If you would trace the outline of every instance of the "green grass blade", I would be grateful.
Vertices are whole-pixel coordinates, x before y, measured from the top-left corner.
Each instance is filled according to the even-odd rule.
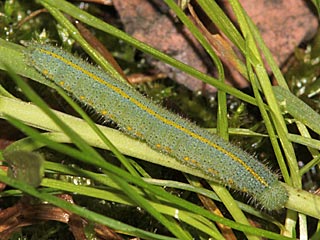
[[[241,99],[254,105],[256,104],[254,98],[251,97],[234,88],[227,85],[214,78],[202,73],[191,67],[177,60],[172,58],[165,54],[135,39],[123,32],[85,12],[79,9],[68,2],[61,0],[40,0],[41,3],[46,3],[53,7],[54,7],[87,24],[95,28],[112,35],[132,45],[138,49],[158,59],[183,71],[201,80],[214,86],[219,89],[224,91]]]
[[[33,187],[23,182],[8,178],[2,170],[0,170],[0,181],[17,189],[19,189],[28,194],[42,200],[53,204],[64,209],[79,215],[87,219],[110,227],[117,230],[136,237],[137,236],[147,239],[157,239],[161,240],[168,239],[174,239],[167,236],[163,236],[145,231],[120,222],[88,210],[87,209],[70,203],[52,195],[47,193],[42,193],[38,191]]]

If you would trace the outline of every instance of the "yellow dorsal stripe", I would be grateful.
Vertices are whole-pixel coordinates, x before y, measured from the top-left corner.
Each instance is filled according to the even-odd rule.
[[[89,77],[111,89],[137,106],[162,122],[173,127],[198,140],[213,147],[217,150],[221,152],[240,164],[257,180],[262,184],[268,187],[268,183],[257,173],[249,166],[245,162],[235,155],[222,147],[199,135],[184,127],[179,125],[172,121],[160,115],[140,102],[133,98],[125,92],[119,88],[107,82],[103,79],[96,75],[84,69],[80,66],[57,54],[40,48],[40,51],[53,57],[60,60],[69,66],[80,71]]]

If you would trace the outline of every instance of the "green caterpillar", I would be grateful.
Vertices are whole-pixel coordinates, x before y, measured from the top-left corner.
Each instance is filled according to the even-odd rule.
[[[246,193],[268,210],[276,210],[282,208],[288,199],[288,193],[278,180],[276,175],[269,169],[248,153],[201,128],[157,105],[129,86],[109,76],[105,72],[58,48],[49,45],[31,44],[27,49],[26,53],[32,64],[38,71],[70,93],[82,102],[92,107],[103,116],[116,122],[124,133],[144,141],[153,148],[169,155],[189,166],[197,169],[230,187]]]

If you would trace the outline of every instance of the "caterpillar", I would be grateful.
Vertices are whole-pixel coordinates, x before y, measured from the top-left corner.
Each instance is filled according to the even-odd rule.
[[[53,46],[31,43],[26,50],[26,57],[35,68],[46,77],[61,87],[80,101],[90,106],[106,118],[117,123],[121,131],[130,136],[144,141],[152,148],[169,155],[192,168],[198,169],[205,174],[229,187],[246,193],[267,210],[277,210],[282,208],[288,199],[288,193],[277,177],[268,167],[261,163],[257,159],[240,148],[227,142],[217,135],[214,135],[192,123],[157,105],[128,85],[109,76],[98,68],[71,54]]]

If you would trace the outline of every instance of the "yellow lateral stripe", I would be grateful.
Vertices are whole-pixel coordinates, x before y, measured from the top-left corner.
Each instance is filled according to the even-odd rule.
[[[55,58],[60,60],[69,66],[76,69],[80,71],[89,77],[102,84],[106,86],[130,101],[140,108],[156,118],[162,122],[175,128],[200,141],[209,145],[213,147],[217,150],[228,156],[235,161],[242,165],[254,178],[267,187],[269,186],[267,182],[257,173],[249,166],[243,161],[232,153],[218,145],[203,137],[191,131],[160,115],[151,109],[141,103],[134,98],[133,98],[119,88],[105,81],[101,78],[90,72],[84,69],[80,66],[66,59],[59,55],[49,51],[43,49],[39,49],[42,53],[47,54]]]

